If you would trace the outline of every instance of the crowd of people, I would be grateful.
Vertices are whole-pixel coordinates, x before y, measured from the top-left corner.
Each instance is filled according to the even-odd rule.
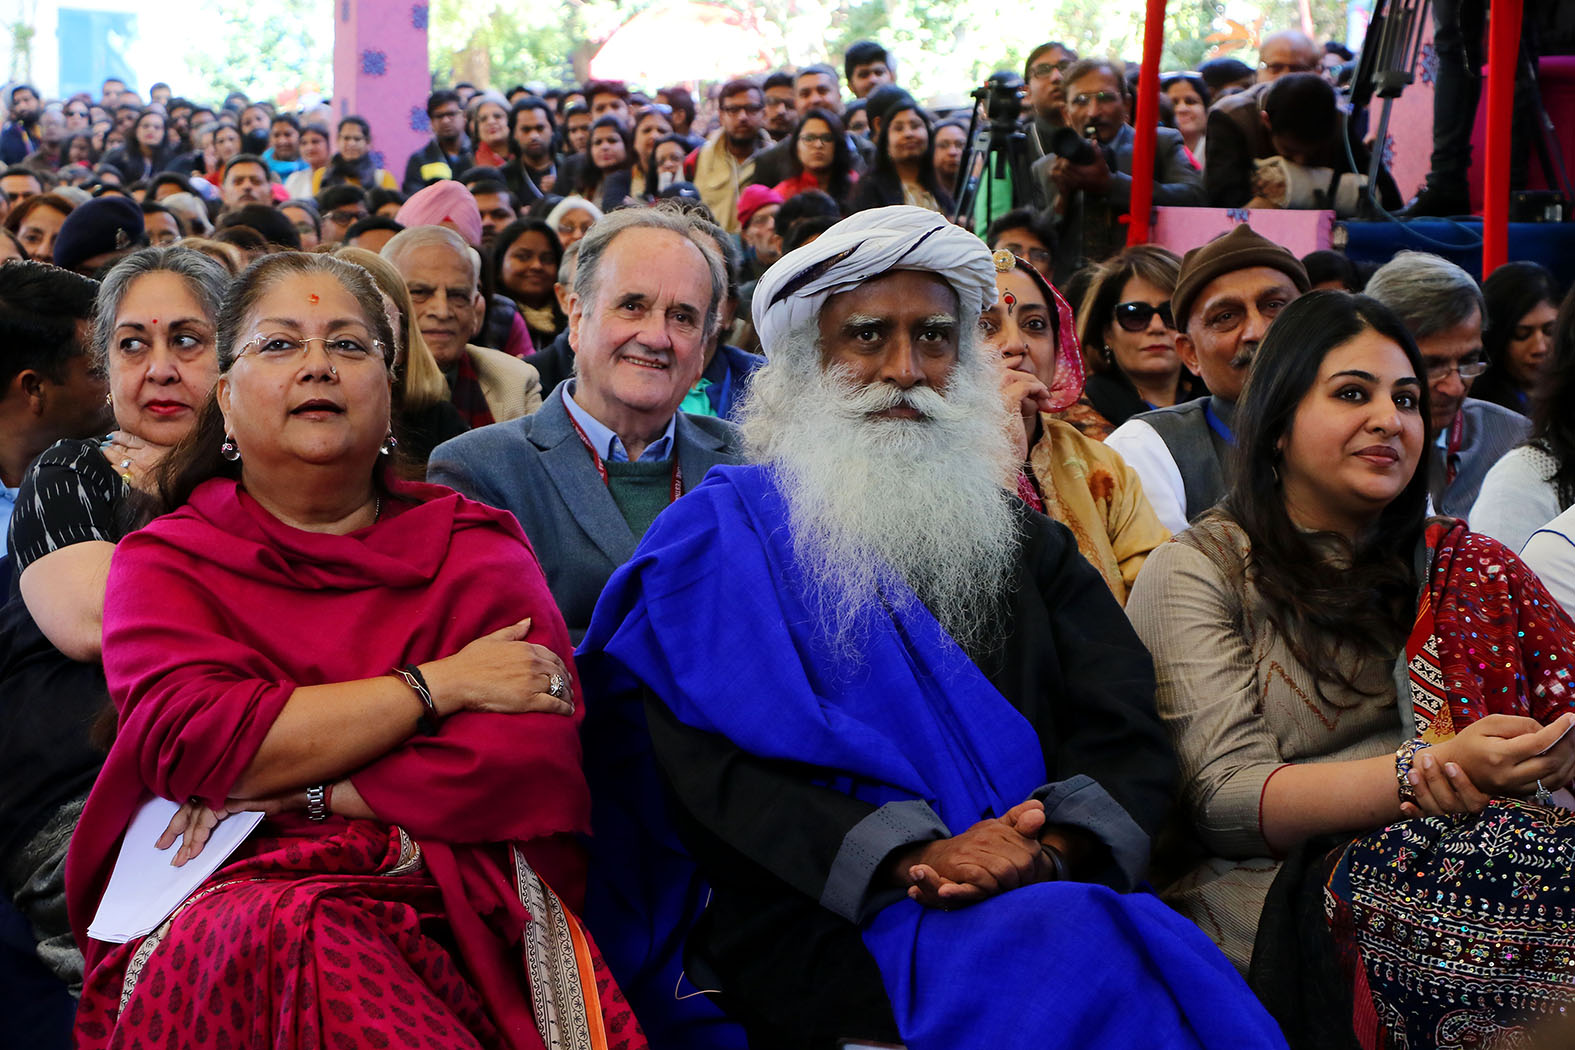
[[[520,1048],[1350,1048],[1568,1045],[1575,988],[1575,671],[1575,295],[1535,263],[1512,263],[1480,282],[1449,260],[1407,250],[1370,273],[1333,251],[1299,258],[1243,222],[1184,255],[1127,240],[1135,82],[1125,64],[1044,43],[1021,71],[1022,122],[1039,204],[960,215],[970,113],[935,113],[900,86],[898,56],[867,40],[832,64],[645,94],[608,80],[560,91],[441,88],[426,100],[432,140],[390,167],[365,119],[229,97],[218,108],[118,82],[55,102],[15,85],[0,138],[0,517],[8,523],[0,627],[0,862],[7,1004],[30,1045]],[[1345,208],[1368,166],[1339,94],[1352,55],[1289,30],[1264,38],[1257,70],[1228,58],[1164,77],[1154,176],[1158,204]],[[175,880],[192,865],[189,887],[126,918],[119,882]]]

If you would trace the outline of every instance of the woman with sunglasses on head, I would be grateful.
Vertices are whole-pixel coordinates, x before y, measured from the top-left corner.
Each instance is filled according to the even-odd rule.
[[[636,1049],[646,1043],[578,919],[585,865],[578,836],[589,832],[589,797],[580,762],[578,693],[568,636],[536,559],[513,517],[436,486],[404,481],[390,467],[395,342],[388,307],[365,269],[327,255],[284,252],[258,261],[233,284],[218,314],[218,380],[186,439],[161,463],[157,489],[164,514],[117,545],[104,600],[103,661],[120,728],[72,838],[67,868],[71,924],[88,960],[75,1034],[82,1050],[188,1040],[195,1045],[413,1046],[422,1041],[459,1050],[569,1045],[572,1032],[618,1031]],[[263,817],[186,902],[146,933],[116,943],[87,933],[135,814],[158,799],[174,800],[175,824],[158,839],[178,868],[202,854],[217,823],[245,810]]]
[[[1575,845],[1575,816],[1546,803],[1575,776],[1575,693],[1566,666],[1575,655],[1575,626],[1513,553],[1452,519],[1427,519],[1429,398],[1423,358],[1404,323],[1375,299],[1329,290],[1303,296],[1284,308],[1262,343],[1234,417],[1233,482],[1223,502],[1149,557],[1126,608],[1155,662],[1157,705],[1180,759],[1187,831],[1155,865],[1164,898],[1198,922],[1244,972],[1297,1047],[1353,1046],[1506,1046],[1528,1017],[1555,1015],[1575,989],[1575,936],[1564,917],[1575,902],[1575,867],[1554,861]]]
[[[1033,266],[1005,250],[994,251],[998,299],[982,311],[979,324],[983,343],[1001,356],[1003,398],[1009,410],[1022,421],[1017,444],[1022,468],[1015,485],[1022,500],[1070,529],[1083,556],[1098,570],[1118,601],[1123,604],[1148,554],[1170,536],[1145,497],[1138,477],[1117,452],[1055,416],[1077,402],[1084,384],[1083,358],[1074,335],[1070,305]]]
[[[1171,314],[1171,300],[1180,272],[1180,258],[1167,249],[1149,244],[1125,249],[1097,269],[1085,294],[1077,325],[1090,375],[1086,388],[1089,402],[1115,428],[1137,413],[1190,401],[1206,392],[1199,381],[1183,367],[1176,350],[1176,331]]]

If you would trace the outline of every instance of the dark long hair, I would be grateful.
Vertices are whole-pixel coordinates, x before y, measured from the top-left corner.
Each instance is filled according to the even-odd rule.
[[[390,368],[397,346],[378,287],[366,269],[330,255],[299,252],[283,252],[261,257],[236,278],[225,296],[216,321],[216,345],[220,376],[228,374],[247,335],[242,328],[264,294],[280,281],[295,274],[324,274],[338,280],[355,298],[374,337],[382,344]],[[240,478],[240,463],[225,460],[219,451],[226,439],[224,418],[217,402],[217,384],[201,407],[193,427],[160,462],[156,478],[161,512],[168,512],[186,504],[197,486],[214,477]],[[377,483],[384,486],[383,470],[376,471]]]
[[[1575,504],[1575,288],[1564,298],[1556,322],[1550,363],[1533,398],[1533,424],[1531,443],[1553,456],[1557,464],[1555,471],[1547,480],[1556,487],[1560,507]]]
[[[656,152],[664,144],[679,144],[687,155],[692,150],[689,141],[683,136],[673,133],[660,137],[652,142],[648,155],[642,160],[645,170],[643,190],[645,198],[649,201],[654,201],[660,189],[656,161]],[[674,181],[682,181],[682,172],[680,172],[680,179]]]
[[[632,133],[615,117],[608,115],[595,120],[590,128],[585,151],[585,161],[580,174],[580,183],[576,192],[595,202],[599,201],[609,176],[617,171],[632,171],[633,161],[633,150]],[[592,144],[597,130],[602,128],[613,128],[622,139],[625,149],[624,160],[616,167],[604,170],[594,165]]]
[[[1523,317],[1543,302],[1555,303],[1559,302],[1559,293],[1552,274],[1538,263],[1522,261],[1505,264],[1493,272],[1482,285],[1485,306],[1483,345],[1489,368],[1471,386],[1471,396],[1516,408],[1514,397],[1519,384],[1509,374],[1507,356],[1514,331]]]
[[[1338,665],[1339,653],[1353,651],[1392,656],[1404,642],[1410,624],[1417,583],[1411,557],[1425,521],[1428,492],[1426,454],[1406,486],[1353,547],[1345,538],[1325,533],[1310,535],[1292,523],[1278,482],[1279,442],[1287,434],[1300,403],[1315,383],[1325,356],[1369,329],[1399,345],[1420,382],[1420,419],[1430,419],[1425,368],[1414,340],[1395,314],[1371,297],[1335,291],[1313,292],[1294,301],[1276,318],[1254,359],[1251,374],[1234,416],[1235,444],[1231,455],[1230,486],[1223,503],[1224,513],[1240,525],[1250,541],[1249,572],[1266,605],[1269,617],[1299,661],[1316,674],[1320,693],[1325,680],[1356,689]],[[1349,557],[1348,567],[1332,563],[1319,548],[1332,540],[1344,546]]]
[[[910,100],[901,100],[886,112],[877,141],[872,175],[884,185],[901,189],[901,177],[889,154],[890,129],[896,117],[910,111],[918,115],[923,122],[930,137],[933,141],[934,122],[922,107]],[[934,169],[931,149],[927,146],[919,158],[919,184],[930,193],[943,208],[947,207],[951,200],[948,190],[940,185]]]
[[[553,269],[555,274],[562,262],[563,250],[560,240],[555,230],[543,220],[535,218],[526,218],[513,221],[499,233],[493,243],[487,265],[492,287],[500,293],[513,298],[513,294],[503,285],[503,261],[513,244],[526,233],[535,232],[545,236],[553,254]],[[550,296],[555,316],[559,313],[555,297]]]
[[[826,109],[812,108],[805,113],[791,133],[787,156],[790,171],[793,177],[801,176],[805,170],[799,158],[798,149],[800,139],[806,125],[812,119],[825,122],[834,140],[832,160],[824,191],[840,204],[845,204],[851,196],[852,186],[851,173],[853,169],[852,151],[848,145],[845,127],[838,116]]]

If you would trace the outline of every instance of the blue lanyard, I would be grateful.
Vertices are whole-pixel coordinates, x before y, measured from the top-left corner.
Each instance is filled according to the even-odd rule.
[[[1229,445],[1234,445],[1234,435],[1232,429],[1215,414],[1210,403],[1206,402],[1203,408],[1209,427]]]

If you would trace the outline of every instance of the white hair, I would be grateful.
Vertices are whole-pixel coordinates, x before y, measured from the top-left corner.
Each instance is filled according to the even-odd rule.
[[[482,262],[479,253],[451,228],[437,225],[422,225],[408,228],[397,233],[384,245],[379,254],[398,269],[400,257],[415,250],[433,245],[446,247],[465,259],[470,269],[472,290],[479,292]]]
[[[924,384],[903,390],[887,383],[856,384],[845,369],[822,367],[817,321],[792,327],[773,347],[769,362],[754,374],[741,422],[747,458],[770,467],[785,499],[794,558],[804,574],[806,601],[818,616],[826,643],[845,657],[855,657],[874,615],[910,588],[962,648],[975,653],[999,641],[1002,604],[1018,550],[1017,524],[1004,483],[1016,462],[996,372],[973,325],[961,325],[959,356],[942,393]],[[876,418],[875,413],[903,404],[918,410],[918,420]]]

